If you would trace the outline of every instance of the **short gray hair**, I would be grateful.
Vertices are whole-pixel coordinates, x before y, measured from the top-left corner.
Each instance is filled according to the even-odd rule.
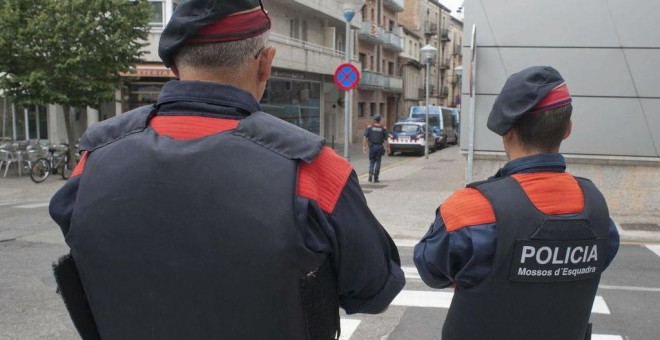
[[[269,36],[269,31],[257,36],[241,40],[226,42],[194,44],[187,44],[181,47],[174,57],[174,61],[177,66],[184,66],[198,68],[214,69],[221,68],[235,68],[240,67],[249,61],[254,59],[263,48],[267,47]]]

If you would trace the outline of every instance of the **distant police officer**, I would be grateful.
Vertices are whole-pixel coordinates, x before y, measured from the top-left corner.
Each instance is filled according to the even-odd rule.
[[[364,132],[363,145],[363,152],[367,153],[367,147],[368,145],[369,159],[370,163],[369,168],[369,176],[368,181],[378,183],[382,156],[385,154],[387,141],[387,132],[384,126],[380,125],[381,117],[380,113],[373,116],[373,124],[367,126]]]
[[[349,163],[324,145],[324,139],[261,111],[260,104],[276,50],[268,45],[269,17],[259,0],[192,0],[180,2],[160,39],[159,55],[180,79],[165,84],[155,105],[145,106],[91,126],[79,142],[84,154],[71,179],[51,199],[50,214],[63,230],[71,255],[62,259],[55,270],[59,288],[82,338],[125,339],[336,339],[339,331],[339,306],[349,313],[382,313],[405,283],[396,246],[368,208],[356,175]]]
[[[605,200],[593,183],[565,172],[565,159],[558,152],[560,143],[571,134],[571,98],[561,75],[551,66],[538,66],[525,69],[509,78],[495,102],[488,120],[488,128],[502,137],[505,151],[510,161],[487,181],[473,183],[450,196],[437,211],[436,221],[414,250],[414,261],[424,282],[435,289],[456,285],[455,293],[443,327],[442,338],[446,340],[516,339],[581,340],[590,337],[589,317],[601,274],[617,253],[620,238],[609,215]]]

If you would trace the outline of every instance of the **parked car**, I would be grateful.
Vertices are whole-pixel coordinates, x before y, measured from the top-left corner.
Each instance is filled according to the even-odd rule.
[[[430,114],[428,118],[429,124],[437,136],[436,147],[441,148],[446,147],[448,143],[457,144],[458,140],[457,130],[458,124],[457,120],[458,110],[454,108],[448,108],[436,106],[429,106],[429,110]],[[410,118],[420,119],[425,122],[427,106],[412,106],[410,112]]]
[[[425,146],[427,144],[430,151],[435,151],[436,147],[435,141],[437,137],[433,131],[429,131],[428,141],[426,138],[426,122],[410,121],[401,121],[394,124],[388,136],[389,151],[388,155],[393,155],[397,152],[414,152],[424,154]]]

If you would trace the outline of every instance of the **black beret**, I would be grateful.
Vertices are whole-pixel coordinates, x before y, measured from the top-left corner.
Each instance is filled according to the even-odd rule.
[[[177,50],[197,35],[200,30],[236,13],[248,11],[260,7],[266,17],[261,0],[183,0],[176,8],[170,20],[161,34],[158,52],[166,67],[170,67],[173,63],[174,56]],[[267,18],[267,24],[259,22],[260,27],[254,27],[254,20],[247,21],[251,27],[241,27],[235,24],[229,24],[224,27],[220,27],[222,34],[210,34],[194,42],[211,42],[240,40],[261,34],[270,28],[270,20]]]
[[[502,136],[506,134],[523,114],[534,111],[537,106],[551,91],[564,83],[564,80],[558,71],[552,67],[548,66],[532,66],[512,75],[508,78],[501,91],[494,103],[488,119],[487,126],[490,130]],[[569,95],[566,89],[565,95],[558,104],[554,104],[554,107],[570,103],[570,97],[564,98]]]

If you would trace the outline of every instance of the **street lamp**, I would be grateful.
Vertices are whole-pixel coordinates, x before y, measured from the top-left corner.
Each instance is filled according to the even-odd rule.
[[[351,63],[352,56],[351,47],[351,32],[350,23],[357,12],[358,13],[364,5],[364,0],[343,0],[343,15],[346,21],[346,41],[345,46],[346,62]],[[351,118],[352,106],[352,90],[345,91],[344,110],[345,108],[344,117],[344,157],[349,160],[349,147],[351,132],[351,124],[352,116]]]
[[[420,49],[422,57],[426,66],[425,94],[426,108],[426,121],[425,144],[425,148],[424,150],[425,154],[425,158],[428,159],[429,150],[428,146],[429,136],[429,117],[430,113],[429,94],[429,71],[431,62],[433,57],[436,53],[437,49],[429,44],[428,44]]]

